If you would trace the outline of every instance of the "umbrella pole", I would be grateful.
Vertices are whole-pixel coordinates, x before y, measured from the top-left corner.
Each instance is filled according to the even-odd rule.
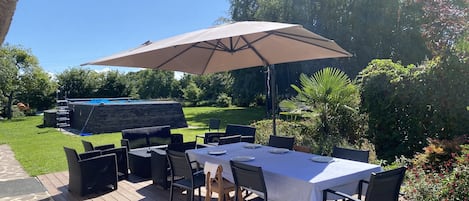
[[[271,109],[272,119],[272,131],[274,136],[277,134],[276,129],[276,89],[275,70],[275,65],[273,64],[271,65],[270,65],[268,69],[269,71],[268,75],[271,77],[269,77],[270,83],[269,83],[270,85],[271,101],[271,105],[272,111]]]

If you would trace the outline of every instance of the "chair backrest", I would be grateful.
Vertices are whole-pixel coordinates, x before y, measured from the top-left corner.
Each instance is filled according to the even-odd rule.
[[[241,141],[241,135],[234,135],[230,136],[220,137],[219,140],[218,145],[222,145],[227,144],[236,143]]]
[[[191,149],[195,149],[196,147],[196,142],[194,141],[190,141],[192,142],[176,143],[168,144],[167,150],[175,151],[180,152],[185,152],[187,150]]]
[[[172,150],[166,150],[167,156],[169,163],[172,178],[179,176],[183,176],[186,179],[192,180],[193,178],[193,172],[189,161],[187,155],[183,152],[176,151]]]
[[[269,139],[268,146],[280,148],[284,148],[292,150],[294,145],[295,138],[293,137],[282,136],[270,135]]]
[[[256,128],[251,126],[244,125],[228,124],[226,128],[226,132],[225,132],[227,136],[232,135],[253,136],[253,137],[255,136]]]
[[[64,147],[64,150],[66,155],[69,171],[70,173],[74,173],[78,172],[80,167],[78,161],[80,160],[78,155],[75,149],[67,148],[69,147]]]
[[[334,157],[351,160],[368,163],[369,157],[369,151],[359,150],[336,147],[336,145],[333,149],[332,156]]]
[[[401,184],[402,184],[406,169],[404,166],[399,168],[395,169],[378,173],[373,173],[370,178],[369,184],[368,186],[365,201],[397,201],[399,197],[399,193]]]
[[[264,200],[268,200],[267,191],[264,178],[263,172],[261,167],[252,166],[247,164],[242,163],[233,161],[230,161],[230,164],[236,189],[242,187],[254,190],[264,194]]]
[[[82,143],[84,147],[85,152],[89,151],[93,151],[94,149],[94,147],[91,142],[90,142],[83,140],[82,139]]]
[[[215,129],[219,130],[221,121],[220,119],[209,119],[209,132],[211,129]]]

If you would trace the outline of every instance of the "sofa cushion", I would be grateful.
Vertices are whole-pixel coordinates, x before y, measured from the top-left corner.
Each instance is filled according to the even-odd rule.
[[[169,144],[171,143],[171,139],[170,135],[169,137],[162,137],[150,136],[149,138],[149,142],[150,146],[156,146],[160,145]]]

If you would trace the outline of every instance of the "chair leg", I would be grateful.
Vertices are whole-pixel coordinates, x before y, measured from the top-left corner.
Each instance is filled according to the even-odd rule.
[[[199,201],[201,201],[201,187],[198,188]]]
[[[170,201],[173,201],[173,189],[174,189],[172,185],[170,187]]]

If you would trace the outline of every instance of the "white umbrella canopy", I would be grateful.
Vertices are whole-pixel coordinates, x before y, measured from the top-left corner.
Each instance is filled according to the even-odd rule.
[[[243,21],[213,27],[183,34],[154,42],[147,41],[139,47],[86,63],[81,65],[102,65],[146,68],[184,72],[194,74],[204,74],[228,71],[245,68],[261,66],[271,66],[275,64],[318,59],[345,57],[351,57],[352,55],[340,47],[332,40],[325,38],[306,29],[299,25],[273,22],[253,21]],[[269,67],[269,84],[273,111],[275,107],[275,86],[275,80]],[[273,134],[276,136],[275,110],[272,114],[273,124]]]
[[[183,34],[154,42],[147,42],[136,48],[83,64],[81,65],[100,65],[136,67],[186,72],[193,74],[203,74],[228,71],[245,68],[298,61],[342,57],[348,57],[352,56],[333,41],[311,32],[300,25],[271,22],[253,21],[244,21],[227,24]]]

